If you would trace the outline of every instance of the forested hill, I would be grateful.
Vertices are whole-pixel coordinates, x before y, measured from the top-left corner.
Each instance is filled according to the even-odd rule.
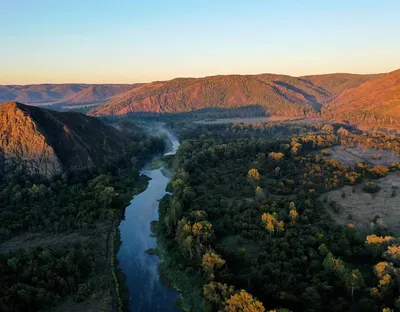
[[[212,107],[219,108],[234,108],[254,104],[262,105],[268,114],[275,115],[295,116],[316,115],[324,103],[331,99],[347,88],[357,86],[367,80],[375,78],[375,76],[339,74],[302,77],[293,77],[284,75],[262,74],[260,75],[224,75],[199,78],[179,78],[168,81],[159,81],[144,85],[112,98],[104,104],[91,110],[89,114],[94,115],[121,115],[138,112],[177,113]]]
[[[335,118],[347,119],[351,121],[362,123],[368,123],[384,125],[393,124],[398,124],[400,120],[400,69],[386,74],[384,74],[375,79],[363,83],[355,88],[347,90],[342,93],[327,106],[323,109],[323,113],[326,117]]]
[[[110,157],[114,157],[121,154],[124,149],[125,137],[118,131],[112,127],[104,124],[95,118],[78,113],[61,113],[46,109],[30,106],[15,102],[8,102],[0,106],[0,155],[1,169],[7,171],[24,170],[32,174],[38,174],[49,176],[60,173],[65,170],[72,169],[77,169],[94,166],[104,162]]]

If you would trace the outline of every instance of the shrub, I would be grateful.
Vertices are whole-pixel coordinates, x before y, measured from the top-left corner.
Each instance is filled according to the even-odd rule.
[[[380,189],[380,187],[374,183],[370,181],[366,181],[364,185],[363,190],[368,193],[375,193],[379,191]]]

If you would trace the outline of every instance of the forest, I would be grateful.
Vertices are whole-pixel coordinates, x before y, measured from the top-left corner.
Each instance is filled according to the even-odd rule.
[[[153,155],[164,151],[164,141],[160,138],[154,138],[137,130],[131,137],[130,145],[126,147],[126,153],[117,159],[111,160],[103,166],[83,170],[66,172],[61,175],[48,179],[41,176],[28,176],[21,172],[12,176],[2,176],[0,180],[0,257],[0,311],[39,311],[60,304],[67,296],[78,302],[83,301],[97,288],[104,288],[108,294],[109,280],[100,280],[100,276],[107,276],[109,268],[106,258],[107,233],[123,218],[124,210],[134,193],[146,186],[147,180],[140,176],[139,170]],[[7,241],[20,235],[41,235],[45,237],[77,237],[77,239],[42,247],[40,240],[37,247],[33,241],[28,248],[7,248]]]
[[[389,230],[374,223],[370,233],[359,231],[351,221],[345,226],[337,225],[327,211],[338,209],[334,202],[326,202],[325,192],[347,185],[363,184],[366,192],[375,193],[373,180],[399,171],[400,163],[394,163],[389,166],[360,162],[350,167],[328,157],[330,149],[340,145],[350,147],[359,146],[400,152],[399,137],[392,134],[373,132],[364,133],[347,125],[273,123],[216,125],[196,125],[185,123],[171,123],[183,141],[174,160],[173,194],[165,197],[159,206],[158,243],[160,249],[166,251],[160,270],[181,293],[180,308],[189,311],[393,311],[400,309],[400,255],[399,238]]]

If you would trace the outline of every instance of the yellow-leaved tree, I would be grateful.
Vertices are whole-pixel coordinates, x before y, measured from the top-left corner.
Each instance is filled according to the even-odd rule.
[[[247,177],[251,184],[257,185],[260,179],[260,175],[257,169],[252,168],[252,169],[249,170],[248,173]]]
[[[207,252],[203,255],[202,262],[202,266],[205,272],[210,274],[214,272],[215,270],[220,268],[225,264],[225,260],[224,260],[214,252],[210,251],[212,252]]]
[[[280,232],[284,231],[284,222],[282,221],[278,221],[276,217],[276,216],[273,215],[269,213],[264,213],[261,218],[268,232],[272,235],[276,232]]]
[[[289,216],[291,220],[291,224],[295,224],[298,218],[298,213],[295,206],[294,202],[290,202],[289,207],[290,211],[289,212]]]
[[[246,291],[242,289],[238,292],[232,295],[226,302],[224,309],[225,312],[264,312],[265,310],[263,304]]]

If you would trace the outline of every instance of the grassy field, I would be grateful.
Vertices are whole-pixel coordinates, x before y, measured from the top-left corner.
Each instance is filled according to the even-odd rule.
[[[370,194],[363,191],[363,185],[352,186],[346,186],[340,189],[331,191],[327,195],[328,201],[335,201],[340,211],[334,212],[331,207],[327,209],[338,224],[346,225],[350,223],[354,224],[356,228],[363,232],[372,232],[371,221],[378,216],[382,219],[384,225],[389,230],[400,235],[400,195],[398,190],[400,187],[400,172],[395,172],[389,174],[385,177],[372,181],[381,188],[376,194]]]
[[[360,162],[365,162],[372,165],[385,165],[389,166],[393,163],[400,162],[400,155],[389,150],[378,150],[371,148],[355,147],[357,148],[350,148],[342,146],[336,146],[330,149],[330,155],[328,157],[336,160],[348,166],[353,166]]]

